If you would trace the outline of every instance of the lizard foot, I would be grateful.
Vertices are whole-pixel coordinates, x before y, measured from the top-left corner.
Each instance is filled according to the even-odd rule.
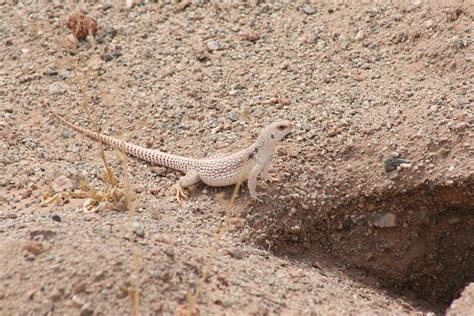
[[[188,196],[185,192],[184,188],[178,183],[174,186],[176,190],[176,198],[179,203],[181,203],[181,196],[183,199],[187,199],[188,197]]]
[[[272,176],[271,174],[268,174],[263,176],[265,181],[272,183],[272,182],[276,182],[281,181],[281,178]]]
[[[258,197],[261,196],[265,195],[264,193],[258,194],[256,192],[252,193],[252,191],[250,194],[252,198],[256,201],[263,203],[263,200]]]

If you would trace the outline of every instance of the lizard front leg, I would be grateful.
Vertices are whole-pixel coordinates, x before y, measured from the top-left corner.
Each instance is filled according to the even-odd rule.
[[[262,170],[262,166],[260,165],[256,165],[250,170],[248,178],[247,183],[250,195],[256,200],[262,202],[262,200],[258,198],[258,194],[259,195],[256,191],[257,180],[258,176]]]
[[[201,181],[200,177],[198,173],[194,171],[188,171],[184,176],[180,177],[179,181],[175,184],[176,194],[176,198],[178,202],[181,202],[181,196],[185,199],[188,197],[184,189],[185,188]]]

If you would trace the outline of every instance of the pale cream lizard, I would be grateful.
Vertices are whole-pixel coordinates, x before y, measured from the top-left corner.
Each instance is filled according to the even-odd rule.
[[[106,135],[96,133],[73,124],[64,119],[49,106],[52,113],[59,121],[80,133],[96,141],[100,140],[104,143],[125,151],[128,154],[143,160],[183,172],[185,175],[181,177],[176,185],[176,196],[179,202],[181,196],[187,198],[183,189],[201,181],[210,186],[219,187],[232,185],[238,182],[247,180],[248,189],[252,197],[259,200],[256,190],[257,178],[260,174],[266,180],[271,181],[273,180],[268,171],[271,156],[275,150],[277,143],[292,131],[294,123],[284,120],[275,122],[268,125],[263,129],[255,142],[247,148],[230,155],[216,158],[205,158],[197,159],[168,153],[135,145]]]

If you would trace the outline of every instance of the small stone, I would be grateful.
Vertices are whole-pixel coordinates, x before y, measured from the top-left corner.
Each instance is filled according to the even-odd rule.
[[[109,62],[113,60],[114,58],[114,56],[110,53],[105,53],[101,55],[101,59],[106,62]]]
[[[70,31],[78,40],[85,39],[89,35],[95,36],[97,32],[97,24],[95,20],[87,16],[81,12],[75,12],[68,17],[66,23],[67,27]]]
[[[243,259],[245,255],[245,253],[242,249],[238,248],[227,249],[228,254],[233,258],[238,259]]]
[[[392,213],[387,213],[381,216],[377,219],[372,222],[374,226],[382,228],[387,227],[393,227],[397,226],[396,221],[396,215],[395,215]]]
[[[233,122],[235,122],[239,120],[239,114],[234,112],[231,112],[229,115],[229,119]]]
[[[30,239],[39,241],[46,240],[47,240],[53,237],[57,234],[56,232],[48,229],[43,229],[39,228],[37,229],[33,229],[29,231],[28,235]]]
[[[68,88],[68,85],[62,82],[58,82],[60,81],[52,83],[49,87],[49,93],[54,95],[55,94],[62,94],[66,92]]]
[[[242,34],[242,39],[243,39],[250,42],[255,42],[259,40],[260,39],[260,35],[259,34],[254,32],[249,32],[251,33],[246,33]]]
[[[152,169],[157,175],[162,176],[166,176],[167,172],[167,168],[159,166],[155,166],[157,167],[152,167]]]
[[[316,44],[316,48],[320,51],[324,50],[326,46],[326,44],[324,40],[320,39],[319,39]]]
[[[41,242],[33,241],[29,241],[23,245],[23,249],[27,254],[31,255],[33,259],[40,254],[45,250],[42,243]]]
[[[218,41],[210,41],[208,42],[207,43],[207,47],[209,51],[216,51],[222,49],[222,46],[220,42]]]
[[[391,156],[384,160],[384,169],[386,173],[396,170],[398,166],[402,166],[400,165],[405,164],[407,165],[403,167],[409,168],[411,167],[410,162],[411,164],[411,161],[406,159],[400,158],[395,157],[395,155],[391,155]]]
[[[100,219],[100,215],[99,215],[95,213],[86,213],[83,217],[84,221],[90,222],[88,221],[98,220]]]
[[[51,218],[52,220],[57,222],[61,222],[62,220],[60,216],[55,214],[55,216],[54,214]]]
[[[448,180],[444,183],[448,186],[452,186],[454,183],[454,181],[452,180]]]
[[[56,192],[58,192],[71,191],[74,187],[73,181],[63,175],[64,176],[59,176],[59,177],[55,179],[51,185],[52,189]]]
[[[94,312],[90,303],[85,303],[81,308],[80,312],[80,316],[92,316]]]
[[[316,9],[308,4],[307,4],[303,6],[302,5],[301,9],[303,12],[309,15],[311,15],[315,13],[316,13]]]
[[[64,43],[66,49],[67,48],[69,50],[73,50],[77,49],[79,45],[79,40],[72,34],[66,35]]]
[[[143,0],[126,0],[126,5],[127,9],[130,9],[136,5],[142,4]]]
[[[448,219],[448,223],[452,225],[457,223],[461,221],[460,220],[458,217],[455,217]]]
[[[53,310],[54,310],[54,306],[52,302],[45,302],[42,304],[41,311],[40,315],[48,315],[52,314]]]
[[[32,195],[32,191],[31,189],[27,189],[25,190],[20,192],[19,194],[21,198],[21,199],[25,199],[31,196]]]
[[[62,136],[64,139],[68,139],[72,137],[73,133],[73,132],[69,130],[66,130],[62,132]]]
[[[28,48],[22,48],[21,50],[23,54],[28,54],[31,50]]]
[[[431,19],[430,19],[426,21],[425,24],[426,28],[432,28],[434,25],[434,21]]]
[[[136,221],[135,220],[132,224],[132,230],[137,237],[143,238],[145,234],[143,225]]]
[[[359,30],[355,37],[355,40],[360,41],[364,39],[365,37],[366,36],[364,31],[363,30]]]

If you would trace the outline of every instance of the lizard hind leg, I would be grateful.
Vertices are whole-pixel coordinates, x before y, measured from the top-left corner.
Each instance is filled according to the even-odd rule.
[[[188,171],[185,175],[180,178],[178,182],[174,186],[176,190],[176,198],[178,202],[181,202],[181,197],[185,199],[189,196],[185,193],[185,188],[201,181],[201,180],[197,172],[193,171]]]

